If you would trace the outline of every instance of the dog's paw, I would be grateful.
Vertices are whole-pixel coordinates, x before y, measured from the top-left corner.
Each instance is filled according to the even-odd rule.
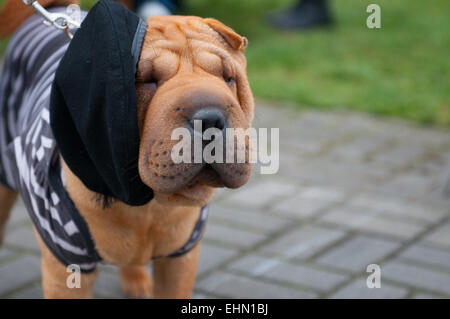
[[[135,266],[133,267],[125,267],[121,268],[121,282],[122,290],[125,296],[129,298],[138,299],[146,299],[152,297],[152,279],[147,270],[145,266]]]

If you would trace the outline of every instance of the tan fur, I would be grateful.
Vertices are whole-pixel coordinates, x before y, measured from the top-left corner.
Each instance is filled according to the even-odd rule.
[[[141,140],[139,158],[139,171],[142,181],[158,192],[169,193],[172,201],[181,196],[184,202],[189,201],[194,205],[204,198],[210,187],[223,187],[236,188],[245,184],[250,176],[251,164],[248,160],[249,142],[235,143],[235,149],[246,149],[246,163],[228,163],[218,164],[214,172],[206,170],[199,172],[203,167],[194,163],[183,163],[172,166],[171,150],[178,141],[170,140],[173,129],[186,126],[186,121],[198,107],[216,107],[222,110],[227,116],[229,127],[246,129],[250,127],[253,116],[254,103],[246,74],[246,60],[243,52],[247,40],[218,21],[213,19],[186,16],[157,16],[150,19],[139,62],[136,85],[138,94],[138,107],[141,113]],[[152,89],[151,83],[156,81],[158,87],[156,94]],[[189,189],[190,195],[183,194],[179,189]],[[227,85],[225,79],[236,79]]]
[[[152,258],[168,255],[184,245],[188,239],[199,216],[200,207],[210,202],[216,187],[226,186],[234,188],[245,184],[250,174],[251,165],[248,161],[242,164],[223,164],[214,171],[206,169],[191,173],[198,168],[185,164],[172,165],[168,155],[174,143],[170,138],[171,129],[184,125],[184,119],[198,107],[213,106],[220,107],[227,116],[231,127],[247,128],[251,126],[254,108],[254,101],[246,75],[246,61],[243,53],[248,41],[217,20],[192,17],[171,16],[167,17],[154,17],[150,20],[140,57],[136,85],[138,104],[138,116],[141,139],[139,155],[139,173],[142,180],[155,191],[155,199],[142,206],[131,206],[119,201],[114,201],[110,207],[103,209],[96,200],[98,195],[87,189],[61,158],[68,193],[88,225],[100,256],[107,262],[119,266],[123,291],[129,296],[137,298],[152,296],[158,298],[189,298],[195,281],[200,244],[196,245],[189,253],[177,258],[155,258],[153,270],[154,279],[147,273],[146,266]],[[82,274],[82,289],[69,289],[66,285],[67,273],[65,268],[52,254],[37,235],[42,255],[42,269],[44,294],[46,298],[90,298],[97,273]],[[0,211],[0,217],[9,215],[9,208],[14,200],[14,193],[0,187],[0,200],[5,209]],[[3,16],[12,22],[11,14],[2,12]],[[2,21],[0,29],[10,32],[13,28],[5,28]],[[248,151],[249,144],[235,146],[244,148]],[[12,4],[4,6],[8,11]],[[2,203],[11,203],[7,207]]]
[[[152,257],[167,255],[181,247],[187,241],[199,215],[199,207],[161,205],[156,199],[143,206],[130,206],[118,201],[112,204],[110,208],[102,209],[95,200],[95,194],[86,188],[81,182],[64,164],[63,166],[66,180],[67,190],[78,209],[88,224],[96,243],[96,247],[101,256],[108,262],[119,266],[146,265]]]
[[[0,245],[2,244],[4,236],[7,221],[9,217],[10,213],[11,210],[17,198],[18,194],[18,193],[12,190],[5,187],[0,184]]]
[[[120,273],[122,290],[124,294],[132,298],[150,298],[153,294],[153,283],[152,279],[149,274],[146,266],[127,266],[120,268]]]
[[[45,298],[50,299],[83,299],[92,298],[93,286],[98,275],[97,271],[87,274],[82,274],[81,279],[80,288],[69,288],[66,283],[69,274],[65,266],[61,264],[43,242],[39,234],[35,231],[35,235],[37,239],[41,253],[42,286]]]

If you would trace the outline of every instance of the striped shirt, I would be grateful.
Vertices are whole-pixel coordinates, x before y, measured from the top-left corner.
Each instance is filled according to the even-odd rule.
[[[0,182],[6,186],[19,192],[37,231],[49,249],[64,265],[77,264],[83,272],[89,272],[95,269],[96,265],[101,259],[97,252],[88,228],[66,191],[59,158],[59,152],[50,125],[49,107],[51,87],[57,67],[69,44],[69,38],[61,31],[43,24],[41,16],[35,15],[27,19],[11,38],[6,55],[0,83]],[[203,207],[200,216],[188,241],[184,246],[167,257],[179,256],[189,251],[200,239],[206,224],[207,214],[207,207]],[[66,8],[51,8],[49,12],[64,12]]]

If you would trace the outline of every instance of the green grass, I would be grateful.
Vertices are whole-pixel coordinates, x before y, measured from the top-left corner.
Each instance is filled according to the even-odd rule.
[[[404,118],[423,123],[450,126],[450,20],[448,16],[450,9],[450,0],[421,1],[417,0],[330,0],[337,24],[334,29],[305,32],[280,32],[264,24],[264,16],[268,11],[280,9],[293,2],[286,0],[188,0],[185,9],[186,14],[217,18],[249,38],[249,45],[247,51],[249,79],[256,97],[265,99],[293,101],[300,109],[305,107],[324,109],[342,108]],[[382,7],[382,29],[371,29],[366,28],[366,8],[369,3],[377,3]],[[82,2],[88,5],[92,0]]]
[[[340,0],[330,1],[337,23],[334,29],[309,32],[280,32],[264,24],[264,13],[283,7],[293,1],[279,1],[275,7],[272,0],[224,0],[220,1],[202,0],[190,0],[188,8],[190,13],[202,16],[212,16],[218,18],[249,38],[249,46],[247,52],[249,77],[255,96],[268,99],[295,101],[300,108],[304,106],[325,109],[341,107],[354,110],[405,118],[424,123],[450,125],[450,18],[450,0],[435,0],[427,2],[415,0]],[[381,5],[382,29],[368,29],[366,25],[366,8],[370,2]]]

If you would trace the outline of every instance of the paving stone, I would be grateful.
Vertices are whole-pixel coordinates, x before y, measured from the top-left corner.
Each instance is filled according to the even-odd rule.
[[[212,223],[208,225],[205,237],[206,240],[212,240],[241,248],[248,248],[256,244],[265,239],[268,236],[253,232],[240,230],[238,229],[226,226],[214,224]]]
[[[11,295],[9,298],[16,299],[43,299],[43,294],[42,285],[39,283],[35,284],[34,284],[30,287],[25,288]]]
[[[33,230],[31,225],[26,225],[13,230],[7,230],[5,241],[5,244],[22,249],[30,250],[36,252],[40,252],[39,247]]]
[[[347,118],[347,114],[342,113],[338,112],[331,114],[327,114],[327,113],[315,110],[308,110],[303,112],[297,123],[302,125],[302,127],[308,126],[315,127],[319,131],[323,131],[317,128],[317,126],[323,126],[327,127],[332,126],[336,126]]]
[[[281,154],[285,152],[292,152],[298,155],[301,154],[304,156],[313,155],[318,153],[328,144],[333,140],[340,138],[337,136],[333,136],[329,133],[314,127],[310,124],[308,127],[304,126],[300,127],[282,128],[280,130],[280,150],[284,151]]]
[[[99,275],[95,283],[94,290],[94,298],[123,298],[124,296],[121,289],[119,273],[116,268],[115,272],[107,271],[99,266]]]
[[[299,197],[294,197],[287,200],[280,202],[272,208],[278,214],[288,217],[301,219],[316,216],[320,212],[334,204],[329,202],[312,199],[307,199]]]
[[[314,226],[306,226],[299,229],[294,230],[287,233],[269,244],[263,246],[259,251],[274,255],[301,260],[309,258],[327,246],[332,244],[341,239],[347,234],[344,231]]]
[[[369,208],[361,208],[349,206],[335,208],[320,218],[320,221],[339,225],[350,230],[357,230],[361,232],[374,233],[396,237],[400,239],[407,240],[413,238],[425,230],[427,224],[408,219],[397,219],[383,215],[380,211],[373,210]]]
[[[450,206],[450,177],[449,177],[446,182],[439,186],[435,187],[433,191],[432,191],[422,198],[428,202],[430,202],[440,206],[449,208]],[[447,214],[450,215],[450,211],[448,211]],[[450,168],[450,163],[449,166]]]
[[[412,145],[421,146],[428,149],[437,149],[448,148],[450,137],[448,130],[435,130],[425,129],[421,127],[414,126],[410,129],[408,133],[402,135],[398,140],[398,141],[407,145]]]
[[[315,293],[290,288],[279,285],[264,282],[260,280],[250,278],[238,275],[219,272],[220,273],[215,273],[202,280],[197,284],[197,288],[201,289],[212,294],[225,297],[242,298],[268,299],[269,298],[312,298],[317,297]]]
[[[419,164],[420,165],[415,165],[413,169],[409,171],[412,174],[417,175],[430,180],[433,184],[437,185],[441,185],[442,188],[448,180],[450,169],[449,164],[442,155],[438,153],[434,153],[434,157],[426,161]]]
[[[449,214],[449,209],[439,206],[434,206],[430,203],[420,202],[408,200],[404,200],[398,197],[394,198],[393,197],[379,194],[370,193],[366,193],[357,195],[349,201],[349,206],[368,209],[382,212],[389,215],[406,217],[407,218],[414,218],[431,223],[437,222]]]
[[[317,186],[308,186],[302,187],[299,197],[307,199],[314,199],[332,203],[339,203],[344,200],[346,196],[344,192],[339,189],[326,186],[321,186],[315,185]]]
[[[392,173],[389,168],[376,166],[374,167],[367,163],[351,163],[343,161],[338,161],[331,157],[321,157],[302,166],[296,170],[291,172],[291,176],[296,177],[304,183],[313,184],[326,184],[338,188],[349,190],[373,189],[373,187],[392,177]]]
[[[192,299],[216,299],[213,296],[206,294],[195,292],[194,293],[192,296]]]
[[[277,173],[277,177],[281,177],[292,178],[292,172],[298,170],[298,168],[304,166],[307,160],[306,157],[301,154],[300,155],[298,150],[294,150],[290,147],[286,149],[280,149],[280,154],[283,154],[280,157],[279,171]]]
[[[349,128],[354,134],[352,135],[362,135],[362,133],[367,134],[369,133],[384,132],[383,130],[380,130],[380,124],[385,124],[385,122],[380,123],[380,121],[375,120],[373,116],[365,114],[359,113],[354,113],[343,111],[341,111],[345,113],[345,117],[340,119],[339,124],[341,126],[351,127]]]
[[[378,149],[382,148],[387,142],[387,138],[381,138],[377,135],[371,134],[373,135],[359,137],[346,144],[337,146],[333,151],[331,155],[332,157],[336,157],[344,159],[347,161],[362,161],[370,154]]]
[[[278,181],[269,180],[265,180],[259,184],[248,187],[244,187],[227,198],[227,200],[241,205],[244,205],[256,208],[260,208],[272,202],[276,199],[283,196],[287,196],[295,192],[296,187],[289,183]]]
[[[220,188],[216,189],[216,192],[213,198],[212,203],[216,203],[217,202],[224,197],[228,196],[228,195],[232,194],[233,190],[232,189],[224,188]],[[251,178],[249,182],[252,180]]]
[[[413,198],[417,198],[419,196],[424,196],[432,190],[433,186],[433,180],[429,178],[416,174],[404,174],[396,177],[392,180],[383,185],[380,189],[384,192],[391,194],[397,194],[401,196],[405,196]]]
[[[247,255],[230,265],[228,269],[243,272],[250,276],[259,276],[287,283],[296,284],[314,289],[323,292],[332,289],[347,279],[347,276],[317,269],[306,265],[301,265],[284,262],[274,258],[266,258],[254,255]]]
[[[29,282],[39,279],[41,275],[40,266],[40,259],[36,257],[29,256],[25,256],[7,263],[0,265],[0,296],[10,291],[12,291],[23,285],[27,284]]]
[[[381,153],[374,158],[377,162],[389,164],[394,164],[399,166],[397,167],[402,167],[407,166],[417,160],[424,156],[425,152],[425,148],[421,146],[407,145],[402,144],[394,146],[389,150]]]
[[[301,113],[286,109],[274,108],[257,103],[255,127],[280,127],[280,168],[277,176],[260,174],[260,165],[254,165],[250,182],[240,190],[219,190],[212,206],[211,219],[201,253],[199,268],[200,278],[194,291],[194,298],[226,297],[239,298],[313,298],[319,295],[334,298],[406,298],[450,298],[450,196],[444,197],[445,186],[450,178],[450,135],[449,131],[427,129],[396,120],[379,119],[355,113],[307,111]],[[43,297],[40,285],[40,260],[35,256],[38,249],[23,202],[19,200],[13,208],[5,240],[6,247],[0,248],[0,297],[23,298]],[[94,296],[108,298],[122,298],[117,267],[101,265],[99,278],[94,289]],[[364,267],[373,262],[381,262],[381,289],[368,289],[365,284],[367,274]],[[241,252],[265,241],[256,251],[251,249],[224,270],[218,268]],[[439,223],[443,223],[418,242],[411,242]],[[409,246],[386,261],[386,256],[402,245]],[[360,271],[360,277],[347,282],[349,275]],[[289,228],[289,232],[279,234],[285,228]]]
[[[98,267],[99,271],[103,271],[111,273],[115,273],[114,274],[118,272],[118,266],[104,262],[100,262],[99,264],[98,262],[97,269]]]
[[[413,296],[414,299],[441,299],[444,298],[438,295],[431,294],[425,293],[418,293]]]
[[[435,271],[428,268],[420,267],[415,265],[407,264],[394,260],[387,263],[381,266],[381,281],[385,278],[402,284],[445,294],[450,297],[450,273]]]
[[[437,249],[425,246],[420,244],[415,245],[410,247],[401,253],[398,257],[414,261],[419,262],[436,266],[444,268],[450,270],[450,251],[446,251],[441,249]]]
[[[440,226],[430,234],[428,235],[424,238],[425,242],[426,242],[440,246],[447,248],[450,248],[450,222],[448,222]]]
[[[313,112],[307,111],[295,122],[296,124],[294,127],[297,134],[292,136],[299,137],[306,136],[310,140],[315,140],[323,136],[327,137],[329,141],[333,141],[340,140],[350,135],[360,134],[367,131],[369,127],[373,125],[373,121],[370,120],[366,122],[361,116],[356,120],[352,119],[352,115],[347,112],[333,112],[333,114],[328,114],[321,112]]]
[[[431,192],[430,192],[425,196],[423,198],[429,201],[440,204],[443,206],[445,206],[449,207],[450,201],[450,174],[442,183],[435,186]]]
[[[388,284],[381,282],[381,288],[368,288],[366,282],[366,278],[361,277],[344,286],[331,296],[331,298],[336,299],[393,299],[404,298],[408,295],[408,290],[404,288]]]
[[[237,253],[237,251],[232,249],[216,246],[205,243],[203,243],[201,247],[200,257],[198,267],[198,274],[200,275],[216,267],[228,259],[234,257]]]
[[[309,138],[303,134],[301,138],[287,140],[286,138],[283,138],[283,134],[280,134],[280,154],[284,154],[280,158],[280,167],[283,168],[282,164],[284,155],[290,153],[300,155],[304,157],[313,156],[321,151],[329,141],[328,137],[313,138]]]
[[[219,222],[231,225],[237,225],[243,228],[252,229],[266,233],[276,231],[286,226],[290,223],[289,219],[271,214],[264,214],[257,210],[253,210],[246,208],[239,208],[227,206],[211,205],[210,210],[210,215],[209,220],[212,222]]]
[[[287,107],[281,112],[279,107],[274,108],[270,104],[265,101],[258,100],[257,103],[258,106],[255,109],[255,114],[253,122],[253,127],[279,127],[281,123],[288,125],[291,123],[295,123],[296,120],[304,114]],[[290,104],[285,102],[281,102],[281,104]]]
[[[5,248],[4,247],[0,247],[0,263],[1,263],[3,259],[7,259],[12,258],[10,257],[14,256],[14,253],[12,251]]]
[[[281,201],[273,207],[273,210],[284,215],[295,218],[305,218],[314,216],[319,212],[332,205],[343,201],[345,197],[344,193],[336,189],[316,186],[317,187],[303,187],[296,195]]]
[[[12,209],[10,215],[7,226],[7,229],[12,228],[25,223],[31,223],[31,218],[30,218],[22,200],[20,198],[15,204]]]
[[[336,268],[349,271],[354,273],[365,272],[368,265],[371,264],[375,264],[398,248],[400,244],[396,242],[364,236],[356,236],[345,242],[318,258],[316,262],[319,264],[326,265]]]

